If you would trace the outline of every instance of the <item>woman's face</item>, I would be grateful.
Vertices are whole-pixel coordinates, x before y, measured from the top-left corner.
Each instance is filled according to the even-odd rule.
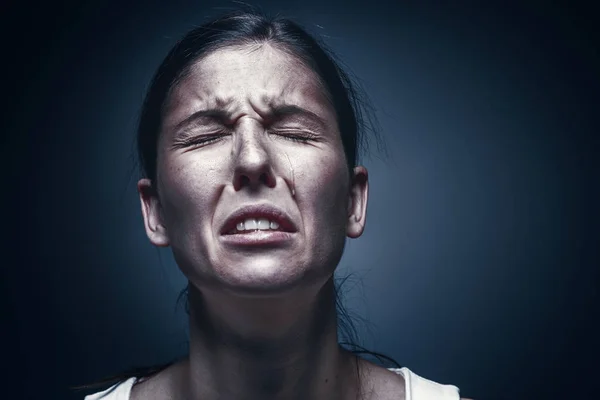
[[[138,184],[147,234],[154,245],[172,247],[175,258],[184,275],[198,288],[225,288],[239,293],[254,294],[275,293],[305,284],[322,284],[331,276],[342,255],[346,236],[359,237],[364,227],[368,187],[366,170],[362,167],[355,168],[353,176],[349,174],[335,114],[314,73],[295,58],[269,45],[220,49],[201,59],[172,91],[165,108],[158,146],[156,183],[143,178]]]

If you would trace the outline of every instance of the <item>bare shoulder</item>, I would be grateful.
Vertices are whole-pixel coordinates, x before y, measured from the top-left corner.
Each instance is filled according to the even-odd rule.
[[[130,395],[130,400],[140,400],[144,399],[151,400],[158,400],[166,397],[165,388],[165,380],[162,375],[162,373],[147,379],[141,380],[135,383],[132,388]]]
[[[130,395],[130,400],[162,400],[175,398],[174,394],[178,383],[179,372],[181,368],[181,363],[177,363],[167,368],[156,375],[149,378],[138,381],[133,386]]]
[[[405,382],[403,376],[394,372],[365,360],[362,360],[361,364],[362,374],[364,380],[363,385],[363,390],[366,398],[372,400],[403,400],[406,398],[405,393]]]
[[[403,375],[394,372],[367,361],[363,360],[361,367],[364,372],[365,381],[363,384],[365,397],[370,400],[406,400],[406,392],[405,381]],[[459,400],[474,400],[473,398],[461,398]]]

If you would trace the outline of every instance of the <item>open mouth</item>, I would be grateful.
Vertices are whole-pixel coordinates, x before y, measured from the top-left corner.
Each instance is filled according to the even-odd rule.
[[[242,221],[238,222],[235,228],[230,230],[226,234],[230,235],[237,234],[247,234],[252,232],[263,231],[281,231],[279,223],[275,221],[271,221],[266,218],[249,218]]]
[[[282,246],[289,245],[294,239],[297,228],[285,212],[269,204],[258,204],[241,208],[232,214],[226,221],[221,230],[221,237],[224,243],[229,245],[244,246]]]
[[[226,220],[221,230],[221,235],[240,235],[258,231],[265,232],[283,232],[292,233],[297,231],[296,227],[286,213],[273,206],[266,204],[258,204],[244,207],[237,210]]]

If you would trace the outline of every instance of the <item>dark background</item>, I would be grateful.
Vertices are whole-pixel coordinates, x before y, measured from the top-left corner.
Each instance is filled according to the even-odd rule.
[[[461,387],[461,394],[479,399],[557,398],[593,398],[598,361],[598,227],[600,55],[595,31],[599,14],[582,4],[460,5],[415,3],[292,1],[255,3],[267,11],[294,17],[324,39],[358,78],[374,102],[391,158],[365,158],[372,182],[367,229],[362,238],[350,242],[339,269],[355,277],[347,287],[347,306],[369,322],[357,324],[366,346],[390,355],[422,376]],[[6,221],[2,257],[3,371],[3,399],[83,399],[83,393],[72,395],[66,386],[87,383],[134,366],[167,361],[185,352],[185,312],[175,301],[185,282],[168,252],[154,250],[145,237],[137,198],[132,153],[136,118],[146,86],[165,53],[184,32],[234,4],[229,2],[20,2],[1,4],[2,72],[2,209]]]

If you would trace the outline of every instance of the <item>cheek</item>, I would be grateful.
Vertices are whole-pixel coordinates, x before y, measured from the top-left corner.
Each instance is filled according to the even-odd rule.
[[[166,158],[161,166],[162,175],[158,179],[161,191],[161,201],[163,202],[164,218],[172,251],[177,264],[185,276],[194,281],[209,280],[215,275],[209,266],[214,265],[219,256],[214,253],[214,246],[210,246],[212,231],[212,225],[214,212],[222,184],[225,167],[210,157],[200,157],[192,152]]]
[[[217,188],[220,175],[222,171],[217,163],[211,162],[206,158],[194,157],[193,153],[189,153],[165,159],[161,166],[163,172],[158,178],[163,206],[165,223],[168,229],[170,241],[177,246],[183,240],[193,240],[197,243],[198,235],[210,232],[209,228],[212,217],[213,206],[218,193]]]
[[[299,201],[302,201],[305,211],[305,227],[309,236],[315,241],[314,245],[318,247],[329,247],[343,243],[346,235],[346,223],[348,188],[347,182],[349,178],[345,162],[341,160],[323,159],[317,165],[313,164],[306,174],[301,177],[306,182],[304,194],[299,192]],[[300,186],[299,191],[304,190]]]

